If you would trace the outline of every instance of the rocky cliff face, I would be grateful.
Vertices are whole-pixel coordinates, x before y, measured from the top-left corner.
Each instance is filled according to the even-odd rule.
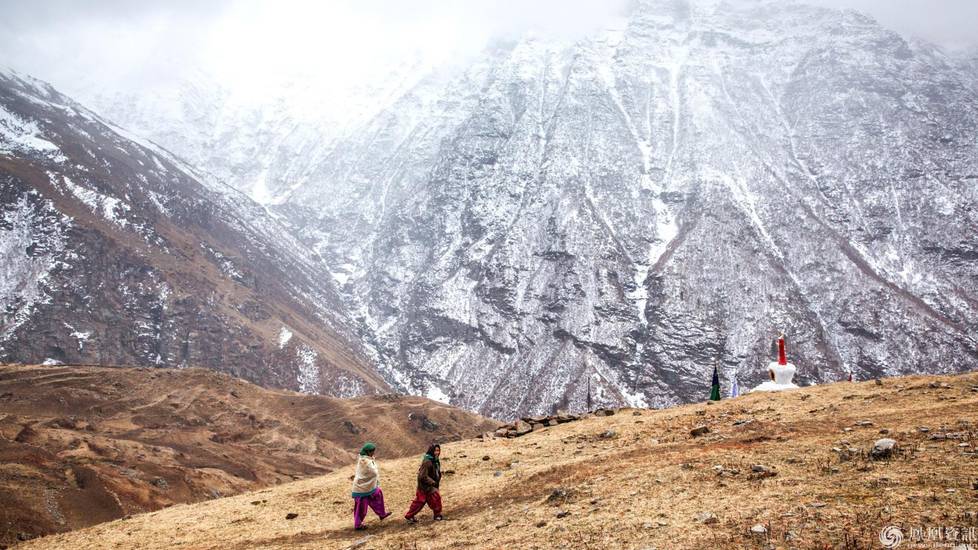
[[[455,403],[498,416],[584,406],[589,385],[595,402],[658,406],[705,397],[711,368],[719,364],[725,385],[736,375],[744,388],[762,379],[776,332],[785,330],[803,383],[913,372],[943,372],[975,368],[978,313],[978,193],[978,101],[969,81],[935,48],[914,45],[857,14],[778,3],[676,2],[640,2],[621,27],[572,45],[530,39],[497,46],[464,74],[434,75],[374,120],[359,137],[341,142],[316,174],[280,208],[309,243],[349,276],[344,287],[391,381],[412,391],[444,393]]]
[[[3,255],[0,300],[0,362],[201,366],[228,372],[265,385],[345,396],[369,393],[387,386],[368,364],[342,312],[342,304],[320,259],[309,254],[263,209],[235,191],[215,183],[202,183],[190,168],[152,144],[140,144],[43,83],[11,73],[0,73],[0,249]]]
[[[306,246],[324,258],[369,352],[388,384],[500,417],[586,407],[589,390],[592,404],[665,405],[707,396],[710,371],[718,364],[725,387],[737,375],[743,389],[761,380],[777,332],[784,330],[802,383],[915,372],[956,372],[978,366],[978,142],[978,78],[962,63],[925,44],[911,43],[860,15],[785,2],[637,1],[618,27],[574,43],[531,38],[497,43],[469,67],[435,70],[366,123],[277,160],[276,174],[299,165],[303,177],[269,185],[279,191],[273,208]]]

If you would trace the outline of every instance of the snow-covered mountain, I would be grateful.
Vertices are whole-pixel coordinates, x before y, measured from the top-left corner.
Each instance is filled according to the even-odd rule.
[[[321,258],[312,255],[261,207],[231,188],[202,177],[161,148],[128,135],[40,81],[11,72],[0,72],[0,280],[0,361],[185,366],[202,366],[224,371],[267,385],[342,396],[357,395],[387,388],[364,355]]]
[[[346,290],[391,381],[414,391],[445,393],[457,404],[499,416],[583,405],[589,385],[597,402],[663,405],[703,397],[713,365],[745,386],[762,379],[775,335],[784,329],[805,383],[912,372],[944,372],[978,367],[975,336],[978,325],[978,100],[970,84],[937,48],[916,46],[859,14],[776,2],[639,2],[621,27],[573,44],[531,38],[499,45],[461,75],[433,75],[372,121],[358,136],[340,142],[315,174],[280,209],[307,241],[344,272]]]
[[[589,388],[593,402],[659,406],[704,397],[714,364],[727,384],[736,375],[744,388],[762,379],[776,334],[784,329],[799,378],[805,383],[913,372],[947,372],[978,368],[978,74],[933,46],[907,40],[859,14],[773,1],[643,0],[617,26],[577,42],[530,36],[496,43],[472,63],[418,73],[414,85],[388,87],[371,112],[332,125],[267,104],[258,118],[235,112],[218,124],[222,92],[208,83],[199,97],[183,86],[173,100],[143,96],[134,112],[123,102],[100,100],[100,111],[169,148],[185,144],[190,164],[264,200],[331,273],[375,365],[393,388],[433,396],[495,417],[584,406]],[[173,104],[187,106],[178,117],[165,116]]]
[[[138,135],[146,137],[218,180],[233,186],[261,204],[277,204],[294,188],[308,181],[309,174],[330,152],[334,143],[385,108],[426,74],[428,63],[420,60],[410,60],[381,71],[350,89],[330,85],[302,74],[269,82],[260,90],[233,88],[222,82],[219,77],[199,67],[180,71],[165,63],[159,69],[166,74],[149,86],[142,85],[106,87],[93,76],[72,83],[73,97],[118,125]]]

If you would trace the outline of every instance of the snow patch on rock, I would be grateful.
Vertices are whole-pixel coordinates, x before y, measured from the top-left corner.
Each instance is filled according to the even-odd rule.
[[[286,326],[282,326],[279,333],[278,340],[278,345],[279,349],[284,349],[293,336],[293,332]]]
[[[301,393],[312,394],[318,394],[320,389],[320,372],[316,363],[318,356],[317,352],[305,344],[300,344],[296,349],[296,355],[298,362],[298,367],[299,373],[297,379],[298,388]]]

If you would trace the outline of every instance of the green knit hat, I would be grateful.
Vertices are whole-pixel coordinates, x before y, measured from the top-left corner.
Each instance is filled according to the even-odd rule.
[[[376,450],[376,446],[372,443],[370,442],[366,442],[362,447],[359,453],[361,455],[367,455],[372,451]]]

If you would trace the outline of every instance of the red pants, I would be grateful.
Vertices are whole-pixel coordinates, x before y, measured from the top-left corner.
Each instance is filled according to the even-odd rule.
[[[442,509],[441,497],[438,491],[427,493],[419,489],[416,492],[416,496],[405,516],[406,520],[412,518],[427,504],[432,510],[435,516],[441,515]]]

